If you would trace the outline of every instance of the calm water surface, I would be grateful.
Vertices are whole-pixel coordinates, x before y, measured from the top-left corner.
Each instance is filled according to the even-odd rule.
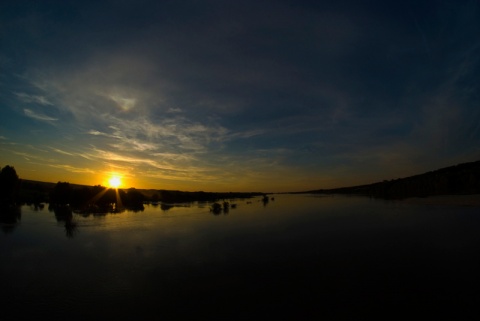
[[[227,320],[274,316],[299,318],[368,320],[373,316],[383,316],[387,320],[439,316],[452,313],[458,317],[467,311],[476,313],[480,300],[480,208],[410,204],[356,197],[297,195],[276,195],[265,205],[258,199],[236,200],[237,207],[219,215],[212,215],[207,204],[195,204],[163,210],[158,206],[146,205],[144,211],[85,216],[74,214],[72,224],[66,224],[46,208],[38,211],[28,206],[21,207],[21,218],[16,225],[3,225],[0,234],[0,278],[3,312],[19,318],[27,313],[39,317],[77,319],[130,319],[152,315],[169,320],[195,315]]]

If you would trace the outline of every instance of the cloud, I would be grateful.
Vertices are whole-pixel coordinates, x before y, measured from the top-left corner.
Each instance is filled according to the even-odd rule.
[[[73,154],[68,152],[55,148],[50,147],[50,149],[58,153],[65,155],[72,156],[76,156]]]
[[[24,152],[13,151],[14,154],[21,156],[28,160],[33,159],[40,161],[44,163],[51,163],[56,161],[55,159],[42,157],[37,154],[33,154]]]
[[[37,113],[33,111],[30,109],[24,109],[24,113],[26,116],[37,120],[49,122],[56,121],[58,120],[58,118],[54,118],[40,113]]]
[[[105,139],[103,143],[122,151],[136,150],[141,151],[157,151],[164,147],[169,151],[180,149],[199,152],[208,150],[209,145],[227,140],[228,130],[212,117],[197,117],[197,113],[191,113],[192,109],[180,107],[178,101],[165,102],[164,93],[165,89],[157,90],[165,81],[153,77],[152,72],[145,67],[143,73],[133,69],[129,79],[124,79],[124,73],[131,70],[122,63],[117,65],[115,61],[128,61],[136,65],[142,57],[124,56],[120,59],[113,54],[108,63],[95,63],[85,68],[69,69],[68,75],[62,70],[53,69],[48,73],[33,73],[29,78],[37,89],[57,98],[56,108],[63,113],[69,113],[74,117],[67,120],[77,127],[92,127],[86,133]],[[54,118],[36,113],[29,109],[28,115],[44,120],[53,120]],[[126,82],[134,84],[127,87]]]
[[[142,151],[150,150],[153,151],[176,151],[180,150],[196,152],[206,151],[212,143],[220,143],[227,138],[227,129],[221,126],[213,124],[209,126],[191,120],[183,117],[164,118],[155,123],[141,115],[134,118],[128,119],[121,118],[117,116],[107,115],[103,120],[110,125],[113,133],[107,134],[108,133],[91,132],[96,135],[102,135],[111,138],[114,142],[110,144],[123,151],[133,150]]]
[[[123,97],[119,95],[110,95],[110,98],[116,103],[118,107],[124,111],[128,111],[136,106],[136,99],[134,98],[129,98]]]
[[[161,152],[157,153],[154,153],[151,155],[157,159],[171,160],[176,162],[183,161],[197,161],[198,159],[194,156],[191,154],[184,154],[172,153]]]
[[[91,135],[99,136],[100,135],[108,135],[97,130],[89,130],[87,133]]]
[[[60,164],[50,164],[49,166],[56,168],[62,169],[70,172],[77,173],[87,173],[92,174],[96,172],[92,170],[93,169],[76,167],[70,165]]]
[[[242,138],[249,138],[257,136],[264,134],[267,130],[263,129],[251,129],[253,130],[248,130],[241,132],[233,132],[227,135],[229,139]]]
[[[229,176],[230,170],[219,171],[219,167],[208,159],[190,154],[170,152],[158,152],[152,153],[148,152],[139,153],[138,151],[132,152],[114,152],[108,149],[93,147],[89,150],[78,155],[95,163],[102,161],[108,168],[116,168],[120,171],[127,171],[126,174],[139,177],[146,179],[157,178],[179,182],[192,181],[205,183],[210,182],[222,182],[222,178]]]
[[[166,111],[169,113],[181,113],[182,111],[182,109],[180,108],[170,108]]]
[[[99,149],[94,148],[92,153],[88,155],[88,156],[110,162],[117,162],[129,164],[134,165],[146,165],[152,168],[159,169],[176,171],[180,172],[182,171],[199,170],[199,168],[185,167],[178,166],[178,163],[173,163],[160,162],[156,160],[150,158],[144,157],[137,157],[129,155],[123,155],[109,151],[105,150]]]
[[[48,100],[45,96],[34,95],[30,95],[25,93],[13,93],[24,102],[29,103],[37,103],[42,105],[49,106],[47,105],[53,106],[54,104]]]

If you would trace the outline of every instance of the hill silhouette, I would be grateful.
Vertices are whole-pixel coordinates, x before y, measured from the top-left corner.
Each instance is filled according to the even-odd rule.
[[[368,196],[377,198],[392,199],[402,199],[412,197],[423,197],[439,195],[480,194],[480,161],[475,161],[447,167],[417,175],[397,179],[387,180],[380,182],[370,184],[330,189],[322,189],[300,192],[298,193],[342,194],[351,194]]]

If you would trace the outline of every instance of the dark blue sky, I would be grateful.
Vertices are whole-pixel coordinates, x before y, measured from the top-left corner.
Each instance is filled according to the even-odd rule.
[[[11,1],[0,4],[0,166],[13,165],[22,178],[89,184],[104,184],[110,174],[122,176],[124,187],[217,191],[292,191],[353,185],[406,176],[480,158],[480,60],[480,1],[130,1]]]

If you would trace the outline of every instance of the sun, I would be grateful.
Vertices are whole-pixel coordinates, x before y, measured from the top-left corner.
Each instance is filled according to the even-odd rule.
[[[108,181],[110,188],[118,188],[121,184],[121,178],[118,176],[111,176]]]

